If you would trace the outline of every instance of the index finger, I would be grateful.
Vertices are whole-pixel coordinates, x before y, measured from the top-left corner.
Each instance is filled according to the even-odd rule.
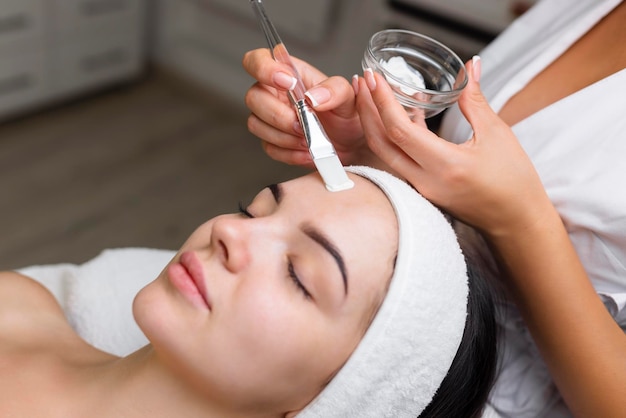
[[[283,90],[288,90],[293,87],[294,76],[293,71],[289,65],[275,61],[271,54],[269,49],[265,48],[260,48],[245,53],[242,60],[242,64],[246,72],[261,83],[270,86]]]
[[[391,88],[383,76],[369,69],[365,72],[371,72],[371,79],[370,74],[366,74],[367,84],[374,102],[386,131],[388,138],[414,160],[423,167],[427,167],[432,164],[440,164],[449,154],[454,145],[439,137],[422,125],[412,122],[403,106],[396,98]]]

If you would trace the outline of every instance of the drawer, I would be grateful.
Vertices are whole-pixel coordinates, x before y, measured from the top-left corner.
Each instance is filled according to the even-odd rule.
[[[43,53],[39,51],[25,54],[8,56],[0,55],[0,116],[36,104],[45,98],[49,91],[49,85],[47,73],[46,62]]]
[[[276,26],[277,30],[288,45],[288,39],[294,39],[309,44],[316,44],[325,41],[332,28],[330,24],[334,23],[338,7],[340,2],[329,0],[301,1],[286,0],[272,0],[263,4],[268,16]],[[250,1],[232,0],[211,0],[203,2],[197,2],[200,6],[204,5],[206,11],[210,14],[215,11],[223,11],[249,19],[256,19]],[[260,34],[259,39],[264,35]]]
[[[56,0],[53,7],[55,30],[58,33],[71,32],[96,29],[102,26],[112,26],[114,30],[126,30],[129,29],[119,25],[133,20],[135,25],[140,28],[143,23],[143,18],[144,0]]]
[[[79,42],[65,43],[56,47],[52,64],[55,91],[62,94],[90,88],[129,78],[138,75],[142,69],[144,62],[142,36],[133,32],[124,32],[105,37],[95,37],[83,39]]]
[[[44,0],[1,0],[0,5],[0,51],[12,50],[17,51],[24,50],[25,47],[30,47],[29,43],[39,43],[43,41],[44,25]]]

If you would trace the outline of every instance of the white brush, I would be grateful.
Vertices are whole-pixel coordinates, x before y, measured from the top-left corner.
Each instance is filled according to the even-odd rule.
[[[297,81],[293,89],[289,91],[289,96],[295,108],[305,136],[309,150],[314,163],[322,178],[328,190],[334,192],[352,188],[354,184],[348,177],[344,168],[334,148],[315,113],[305,100],[305,94],[306,90],[300,76],[274,26],[267,16],[261,0],[250,0],[270,48],[273,57],[276,61],[284,63],[290,66]]]
[[[315,113],[303,98],[295,103],[297,114],[303,129],[309,150],[315,165],[325,183],[327,189],[332,192],[344,190],[352,188],[354,184],[348,177],[345,170],[342,165],[334,148]]]

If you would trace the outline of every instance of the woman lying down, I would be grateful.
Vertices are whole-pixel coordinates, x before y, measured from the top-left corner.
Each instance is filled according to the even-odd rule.
[[[125,357],[115,356],[89,345],[73,330],[53,295],[36,281],[14,272],[0,273],[0,417],[203,417],[467,417],[480,416],[492,382],[496,358],[492,303],[487,287],[468,271],[453,231],[442,214],[405,183],[383,172],[363,167],[352,167],[350,176],[356,183],[352,190],[330,194],[316,173],[265,188],[240,213],[219,216],[206,222],[193,233],[160,275],[135,295],[133,316],[150,343]]]

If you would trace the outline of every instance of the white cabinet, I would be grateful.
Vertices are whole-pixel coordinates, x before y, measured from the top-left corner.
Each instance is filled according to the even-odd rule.
[[[55,28],[56,34],[71,34],[90,32],[96,27],[108,31],[117,27],[126,26],[130,23],[140,21],[143,13],[143,2],[136,0],[57,0],[54,7],[51,11]]]
[[[45,0],[4,0],[0,6],[0,115],[15,109],[26,107],[41,100],[48,93],[50,88],[44,55],[45,38],[44,33],[44,10]]]
[[[35,52],[17,54],[9,59],[0,58],[0,115],[11,113],[14,110],[23,109],[39,102],[49,95],[50,91],[50,84],[44,56],[41,51],[33,51]]]
[[[155,50],[155,58],[158,64],[208,87],[209,91],[217,92],[230,101],[242,105],[245,92],[253,82],[240,65],[245,51],[268,46],[248,0],[159,0]],[[341,74],[348,77],[361,70],[361,59],[369,36],[381,27],[378,17],[382,8],[379,0],[264,0],[265,7],[291,54],[305,59],[329,74]]]
[[[279,32],[301,42],[313,44],[323,41],[332,27],[334,10],[340,2],[329,0],[304,1],[300,0],[270,0],[263,3],[269,16]],[[223,8],[244,19],[248,19],[252,16],[250,1],[216,0],[211,0],[204,3],[212,5],[214,9]]]
[[[40,46],[43,40],[44,0],[3,0],[0,6],[0,51],[12,50],[17,51],[33,46]]]
[[[433,10],[427,7],[432,3],[443,4],[449,1],[473,6],[464,8],[464,13],[482,13],[482,9],[475,11],[476,7],[495,2],[513,4],[512,0],[278,0],[263,0],[265,7],[291,54],[305,59],[328,74],[336,74],[348,77],[361,72],[361,60],[368,41],[372,34],[386,28],[402,28],[416,31],[432,37],[448,45],[463,58],[467,59],[484,47],[494,34],[478,35],[466,25],[455,26],[453,20],[456,16],[446,16],[450,22],[444,23],[442,17],[436,18],[432,14],[443,9]],[[159,64],[190,78],[242,106],[245,93],[253,81],[241,68],[241,59],[246,51],[259,47],[266,47],[266,42],[253,13],[248,0],[159,0],[155,58]],[[508,21],[499,23],[498,29],[506,25]],[[432,13],[424,13],[428,8]]]
[[[137,76],[142,71],[144,62],[145,14],[145,0],[3,0],[0,4],[0,120],[35,107],[40,107],[54,101]]]

